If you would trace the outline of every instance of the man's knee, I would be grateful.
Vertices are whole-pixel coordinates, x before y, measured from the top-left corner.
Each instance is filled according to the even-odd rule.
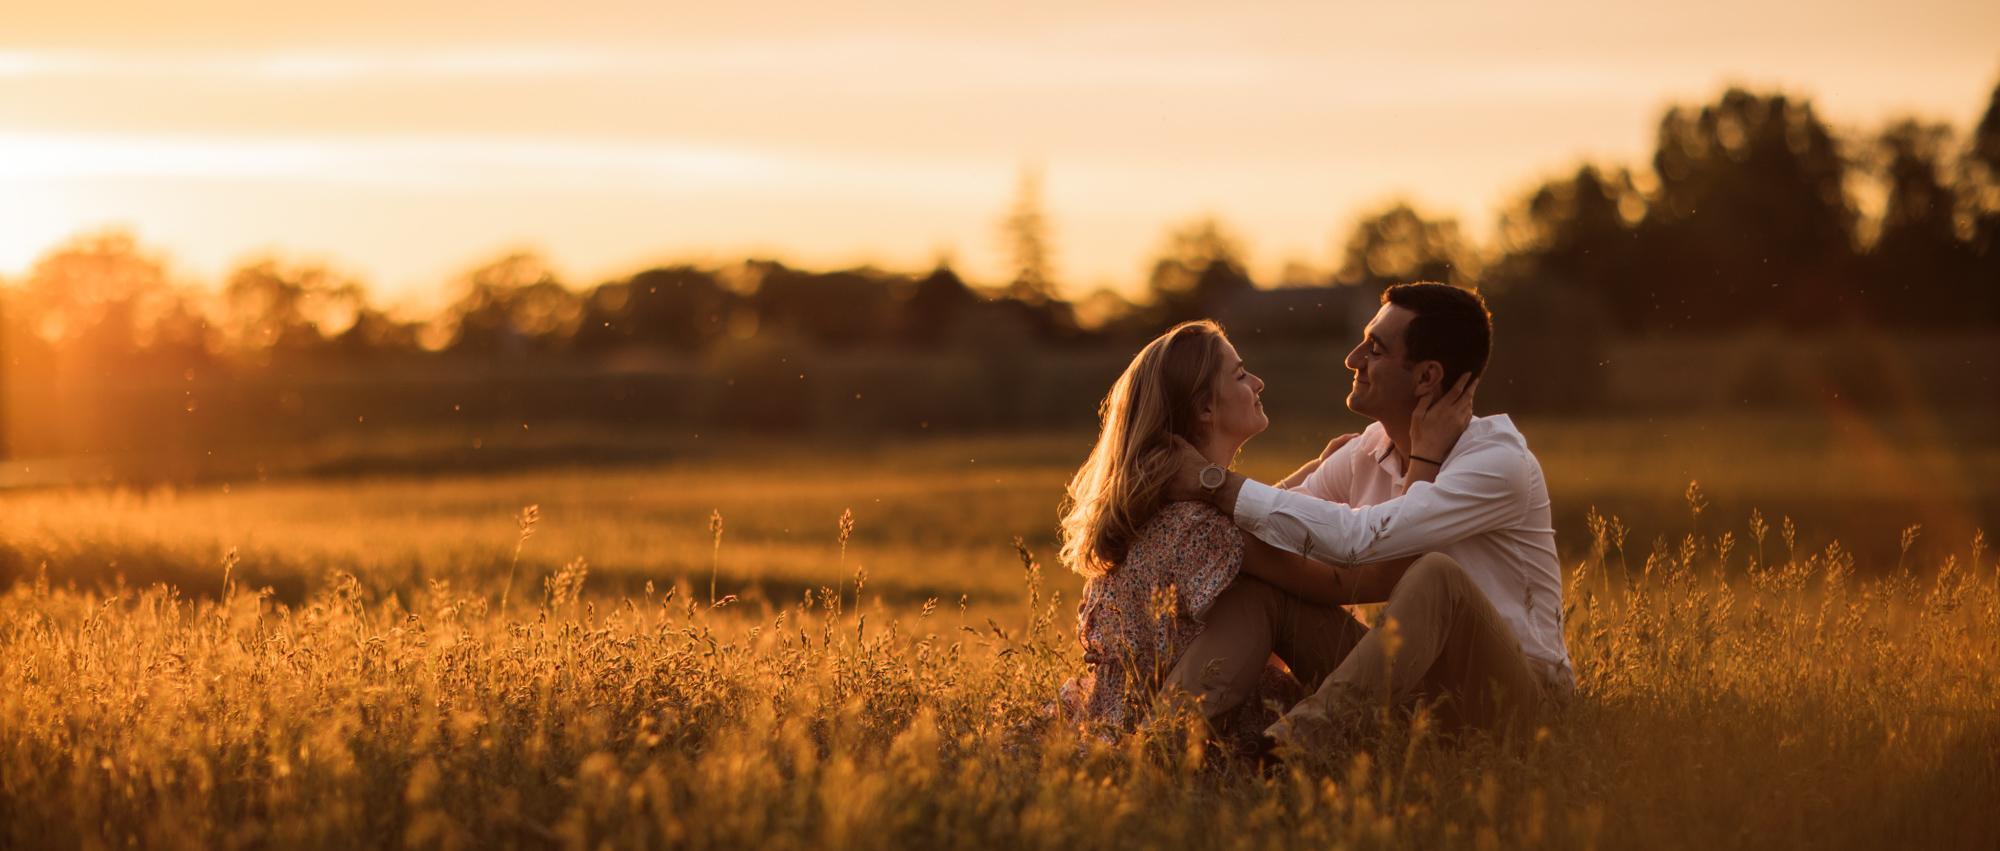
[[[1469,578],[1460,564],[1453,557],[1433,551],[1420,557],[1411,564],[1393,590],[1392,594],[1432,593],[1464,587],[1469,583]]]

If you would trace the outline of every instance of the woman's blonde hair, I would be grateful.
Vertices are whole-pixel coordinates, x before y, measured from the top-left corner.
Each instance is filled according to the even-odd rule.
[[[1131,361],[1100,405],[1101,430],[1094,448],[1068,485],[1061,512],[1062,562],[1084,577],[1104,575],[1117,568],[1139,528],[1161,508],[1164,487],[1173,473],[1171,434],[1198,444],[1201,410],[1213,401],[1226,336],[1214,321],[1203,320],[1179,324],[1147,344]]]

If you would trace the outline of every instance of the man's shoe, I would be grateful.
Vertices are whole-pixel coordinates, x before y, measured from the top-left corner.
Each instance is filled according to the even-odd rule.
[[[1269,742],[1269,752],[1284,762],[1305,765],[1332,765],[1341,763],[1360,746],[1360,716],[1345,711],[1334,718],[1314,704],[1301,704],[1264,731],[1264,739]]]

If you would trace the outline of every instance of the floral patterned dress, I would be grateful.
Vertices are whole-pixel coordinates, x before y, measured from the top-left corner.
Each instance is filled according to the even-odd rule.
[[[1242,564],[1244,546],[1233,522],[1205,502],[1175,502],[1164,507],[1139,530],[1123,562],[1107,574],[1086,580],[1078,615],[1078,635],[1084,651],[1086,671],[1062,685],[1059,702],[1066,716],[1107,737],[1130,731],[1144,720],[1163,681],[1202,627],[1202,618],[1220,593],[1235,580]],[[1278,717],[1264,705],[1268,698],[1289,706],[1303,691],[1290,673],[1273,659],[1267,662],[1261,687],[1243,706],[1216,720],[1217,733],[1229,738],[1254,737]]]

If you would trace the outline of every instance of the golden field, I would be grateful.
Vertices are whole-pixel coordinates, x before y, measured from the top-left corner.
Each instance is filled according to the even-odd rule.
[[[2000,827],[2000,580],[1984,542],[1953,527],[1981,521],[1997,454],[1977,440],[1917,440],[1926,424],[1871,424],[1872,455],[1836,425],[1802,439],[1794,422],[1708,425],[1694,421],[1592,426],[1526,422],[1558,500],[1579,701],[1529,742],[1442,737],[1423,719],[1392,718],[1365,751],[1265,774],[1206,750],[1170,718],[1115,746],[1045,723],[1055,685],[1081,667],[1071,631],[1077,580],[1051,567],[1026,568],[1010,539],[1048,555],[1057,494],[1087,435],[939,440],[908,446],[763,446],[637,468],[221,483],[172,490],[52,489],[0,496],[9,588],[0,595],[0,847],[1419,847],[1989,847]],[[1841,507],[1789,511],[1815,494],[1865,492],[1859,512],[1910,502],[1886,535],[1848,525]],[[1279,474],[1324,436],[1301,433],[1260,438],[1242,463],[1257,475]],[[1578,518],[1593,503],[1622,516]]]

